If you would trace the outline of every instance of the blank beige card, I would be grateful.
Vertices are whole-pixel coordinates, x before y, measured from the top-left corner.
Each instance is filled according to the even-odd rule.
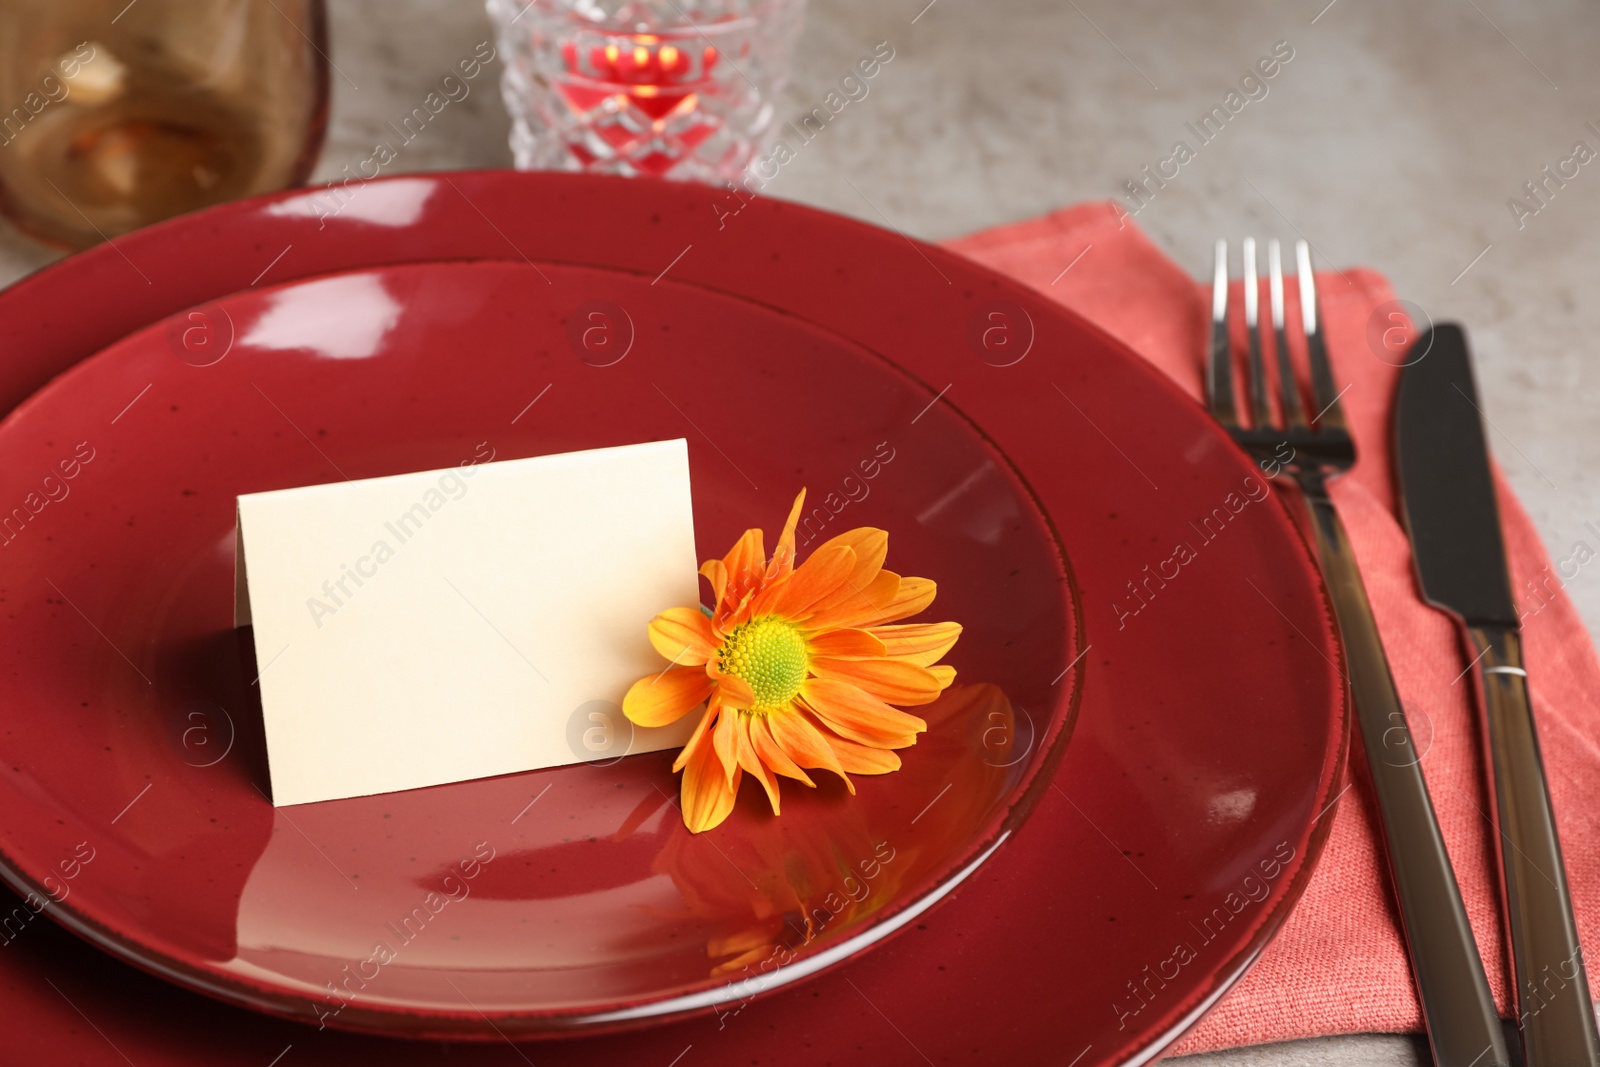
[[[645,638],[650,617],[668,607],[699,603],[686,441],[675,440],[497,462],[486,444],[454,468],[239,496],[235,624],[253,625],[274,803],[281,806],[408,789],[590,760],[597,753],[573,739],[631,729],[617,709],[630,684],[667,666]],[[659,730],[634,728],[626,752],[654,751],[684,744],[696,716]]]

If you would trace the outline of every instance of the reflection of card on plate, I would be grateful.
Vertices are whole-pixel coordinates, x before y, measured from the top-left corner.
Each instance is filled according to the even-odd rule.
[[[594,709],[618,708],[629,685],[664,665],[644,636],[648,620],[665,607],[696,604],[698,595],[686,442],[676,440],[492,463],[487,443],[453,468],[246,495],[238,498],[235,623],[253,625],[274,802],[283,805],[371,794],[509,773],[621,754],[626,738],[599,753],[587,741],[596,729],[630,730],[620,711],[596,715]],[[682,745],[695,720],[656,730],[633,728],[628,752],[650,751]]]

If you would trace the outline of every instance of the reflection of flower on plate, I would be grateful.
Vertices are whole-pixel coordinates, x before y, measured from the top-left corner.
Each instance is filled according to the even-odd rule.
[[[1018,728],[1019,712],[999,685],[984,683],[951,686],[938,701],[923,710],[929,726],[926,757],[943,769],[943,779],[936,802],[912,815],[902,852],[914,854],[908,867],[925,857],[929,864],[957,849],[998,798],[1014,786],[1022,776],[1034,738],[1031,728]]]
[[[703,846],[693,836],[673,835],[651,865],[654,872],[670,875],[683,901],[671,917],[697,920],[705,934],[709,975],[735,982],[761,978],[812,950],[847,936],[898,895],[899,887],[923,875],[971,833],[972,824],[1009,785],[1025,753],[1016,750],[1032,738],[1013,739],[1015,711],[997,685],[953,685],[923,710],[928,726],[926,761],[931,765],[913,784],[928,784],[935,804],[903,811],[904,818],[891,823],[870,818],[861,806],[844,802],[837,789],[822,789],[805,822],[793,824],[750,811],[723,824],[715,840],[720,861],[707,864]],[[641,806],[623,833],[642,825],[667,799],[664,795]],[[979,749],[971,740],[986,730],[989,734]],[[741,876],[728,878],[727,864]]]
[[[821,832],[815,824],[802,833],[790,833],[781,822],[764,821],[765,827],[741,821],[740,830],[717,837],[726,859],[749,879],[729,879],[680,853],[696,847],[688,836],[675,836],[657,858],[653,869],[672,875],[688,916],[714,920],[705,946],[711,976],[733,980],[757,977],[792,961],[800,950],[826,934],[846,930],[890,901],[906,867],[895,844],[872,833],[855,805],[834,805]]]
[[[748,529],[725,558],[705,561],[700,572],[711,584],[716,603],[709,614],[693,607],[671,607],[650,621],[650,643],[672,663],[659,674],[636,681],[623,700],[624,712],[637,726],[668,726],[705,701],[707,708],[672,769],[682,770],[681,807],[685,824],[696,833],[720,825],[731,811],[745,770],[761,781],[775,815],[780,809],[777,774],[815,786],[805,769],[824,769],[841,776],[853,794],[848,774],[885,774],[902,766],[896,750],[915,744],[927,722],[896,707],[929,705],[954,681],[955,669],[937,662],[957,641],[962,628],[955,623],[891,625],[926,609],[936,596],[935,582],[884,570],[889,536],[884,530],[864,527],[844,532],[819,547],[798,567],[795,562],[795,530],[806,494],[798,494],[770,561],[764,554],[762,530]]]

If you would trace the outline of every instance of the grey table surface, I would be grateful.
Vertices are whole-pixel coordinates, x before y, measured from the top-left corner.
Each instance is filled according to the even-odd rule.
[[[1600,548],[1584,522],[1600,522],[1600,440],[1592,407],[1600,397],[1600,365],[1587,349],[1599,334],[1600,162],[1585,165],[1535,202],[1523,186],[1569,159],[1579,141],[1600,152],[1600,10],[1576,0],[1521,5],[1502,0],[1385,4],[1364,0],[1290,0],[1178,5],[1150,0],[882,0],[813,0],[779,117],[807,112],[860,55],[889,40],[897,55],[860,100],[765,190],[932,240],[1031,217],[1070,203],[1119,196],[1124,182],[1170,154],[1174,142],[1278,42],[1289,42],[1295,57],[1141,212],[1137,222],[1171,255],[1200,276],[1216,236],[1305,236],[1334,266],[1373,265],[1433,318],[1461,320],[1472,331],[1486,409],[1500,460],[1556,558],[1581,540]],[[315,178],[328,181],[367,156],[384,123],[406,113],[491,30],[481,4],[468,0],[330,0],[334,99],[328,142]],[[390,171],[508,166],[507,121],[496,87],[482,83],[409,146]],[[1191,1065],[1410,1065],[1427,1061],[1426,1045],[1416,1036],[1357,1035],[1184,1057]],[[14,233],[0,230],[0,285],[55,258]],[[1592,633],[1600,622],[1600,568],[1583,568],[1565,584]],[[1511,210],[1512,197],[1538,212]]]

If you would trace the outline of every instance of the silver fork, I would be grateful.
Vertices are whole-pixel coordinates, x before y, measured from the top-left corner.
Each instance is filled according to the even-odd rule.
[[[1297,242],[1297,283],[1316,415],[1308,418],[1288,350],[1280,247],[1276,239],[1268,243],[1271,346],[1275,351],[1281,421],[1275,420],[1267,388],[1258,310],[1259,292],[1255,242],[1247,237],[1243,245],[1250,420],[1246,425],[1236,404],[1233,355],[1228,328],[1229,295],[1227,241],[1216,241],[1211,341],[1206,376],[1210,411],[1264,471],[1288,473],[1306,504],[1320,563],[1341,631],[1349,669],[1348,678],[1380,812],[1392,880],[1434,1060],[1440,1067],[1510,1067],[1508,1050],[1437,820],[1349,539],[1327,491],[1328,482],[1352,467],[1357,459],[1327,356],[1307,242]]]

